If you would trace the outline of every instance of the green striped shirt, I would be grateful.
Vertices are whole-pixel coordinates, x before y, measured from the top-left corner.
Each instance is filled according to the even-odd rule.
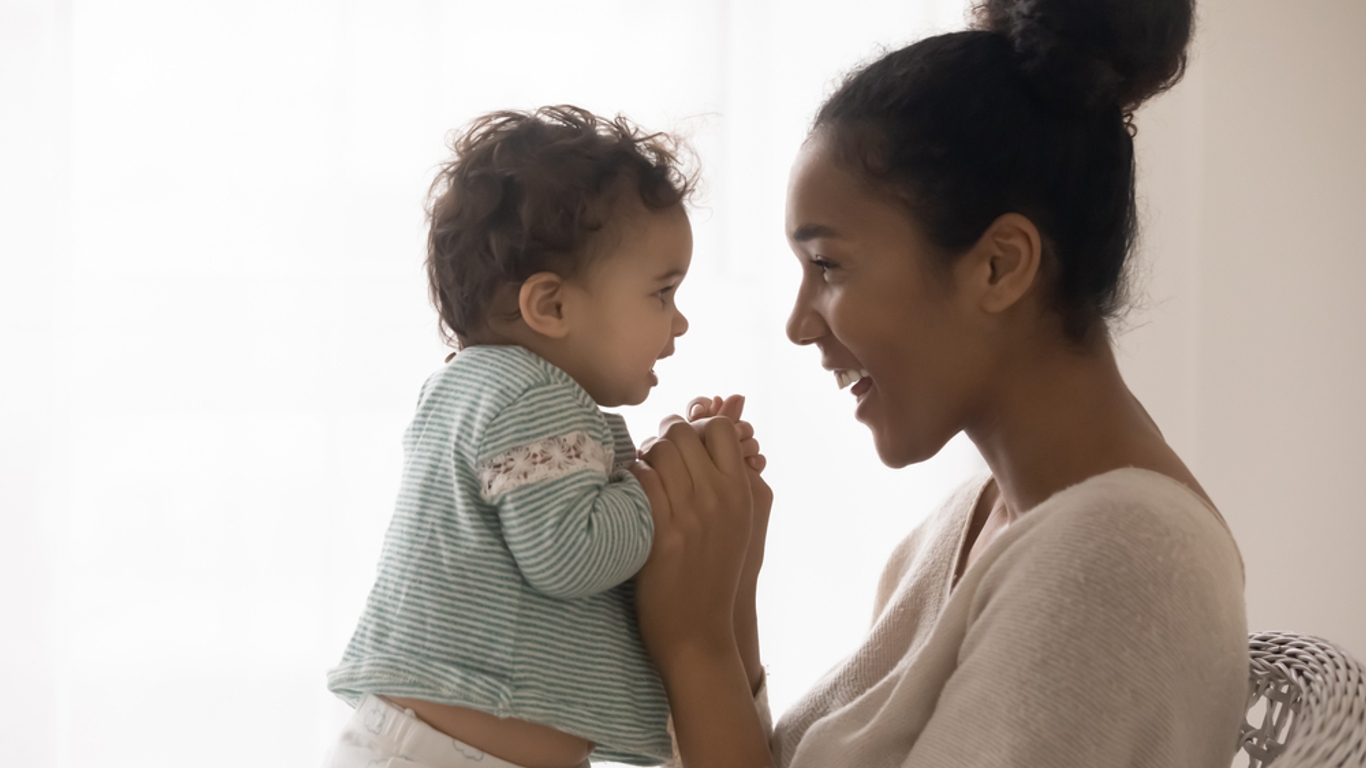
[[[530,351],[516,346],[475,346],[462,351],[423,385],[416,414],[405,435],[405,466],[394,515],[387,532],[375,584],[340,665],[329,672],[329,689],[354,705],[366,693],[416,698],[541,723],[596,742],[595,758],[646,765],[658,763],[671,755],[666,695],[639,640],[630,578],[648,558],[653,532],[649,503],[640,485],[625,467],[636,453],[620,416],[603,412],[570,376]]]

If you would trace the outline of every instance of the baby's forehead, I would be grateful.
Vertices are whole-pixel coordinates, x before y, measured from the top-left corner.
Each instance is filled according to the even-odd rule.
[[[596,214],[596,230],[588,239],[600,248],[615,248],[623,241],[664,235],[682,228],[691,229],[690,217],[684,204],[680,202],[662,207],[650,207],[633,190],[623,194],[614,195],[612,199],[603,201]]]
[[[634,206],[620,206],[614,215],[604,220],[600,229],[590,238],[585,254],[595,272],[599,268],[627,270],[652,276],[675,275],[680,276],[686,273],[691,261],[692,239],[690,218],[684,206],[679,204],[653,210],[637,200]]]

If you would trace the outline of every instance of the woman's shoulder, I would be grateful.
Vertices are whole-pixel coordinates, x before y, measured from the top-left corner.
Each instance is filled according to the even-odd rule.
[[[1167,531],[1173,527],[1231,540],[1231,532],[1223,517],[1198,488],[1171,475],[1141,467],[1123,467],[1096,475],[1056,493],[1022,518],[1024,522],[1036,517],[1039,523],[1066,526],[1102,526],[1113,530],[1152,527]]]
[[[1002,549],[1016,549],[1016,557],[1036,562],[1057,559],[1097,571],[1147,573],[1156,569],[1169,572],[1198,571],[1242,588],[1243,562],[1231,532],[1220,513],[1197,491],[1174,477],[1147,469],[1127,467],[1099,474],[1055,494],[1019,519],[1002,537]]]

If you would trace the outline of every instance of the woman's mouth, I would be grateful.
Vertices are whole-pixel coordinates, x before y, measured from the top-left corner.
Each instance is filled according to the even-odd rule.
[[[865,393],[872,386],[871,374],[866,370],[861,369],[857,370],[839,369],[834,372],[839,389],[844,389],[853,386],[851,393],[857,397]]]

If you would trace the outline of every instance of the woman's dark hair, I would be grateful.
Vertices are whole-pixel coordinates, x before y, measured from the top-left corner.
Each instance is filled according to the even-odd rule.
[[[548,106],[529,112],[503,110],[479,117],[458,133],[452,143],[453,158],[440,167],[427,203],[430,226],[426,264],[430,297],[439,314],[441,335],[450,344],[484,326],[500,288],[519,284],[537,272],[550,271],[567,278],[579,274],[590,261],[589,239],[604,227],[623,195],[633,190],[648,209],[660,211],[685,201],[693,190],[693,178],[682,171],[679,161],[680,141],[664,133],[646,134],[624,117],[603,118],[573,106]]]
[[[1193,0],[986,0],[975,8],[976,29],[929,38],[893,52],[853,73],[819,110],[813,130],[829,132],[844,158],[905,202],[932,242],[952,258],[966,251],[998,216],[1015,211],[1038,226],[1045,243],[1045,267],[1067,336],[1077,342],[1123,306],[1127,258],[1136,236],[1132,113],[1144,100],[1174,85],[1183,74],[1193,22]]]

